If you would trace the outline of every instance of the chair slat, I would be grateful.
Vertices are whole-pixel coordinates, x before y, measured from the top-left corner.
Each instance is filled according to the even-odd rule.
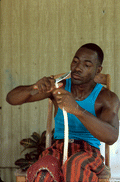
[[[48,114],[47,123],[46,136],[46,148],[50,147],[51,146],[51,142],[52,134],[51,135],[52,127],[52,115],[53,107],[53,103],[51,99],[49,99],[48,104]]]

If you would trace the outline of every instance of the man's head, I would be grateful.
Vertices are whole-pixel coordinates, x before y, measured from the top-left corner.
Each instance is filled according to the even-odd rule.
[[[98,56],[98,58],[100,65],[102,65],[104,57],[104,54],[101,48],[97,45],[93,43],[88,43],[83,45],[79,48],[86,48],[92,50],[96,52]]]
[[[102,65],[103,59],[103,52],[100,47],[95,44],[91,43],[87,44],[86,44],[80,47],[75,54],[75,55],[72,61],[71,66],[71,77],[72,83],[77,84],[81,84],[91,82],[93,82],[95,76],[101,72],[102,68],[101,63]]]

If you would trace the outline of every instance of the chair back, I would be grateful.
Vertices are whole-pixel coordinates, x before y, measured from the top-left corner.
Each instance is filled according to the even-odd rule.
[[[53,107],[53,103],[51,99],[47,99],[49,100],[48,103],[48,115],[47,122],[46,137],[46,148],[50,147],[51,145],[51,141],[52,135],[51,137],[52,133],[51,135],[52,127],[52,119]],[[101,73],[97,75],[94,80],[96,83],[100,83],[105,86],[106,86],[106,88],[110,90],[110,75],[108,74],[103,74]],[[110,163],[109,162],[109,145],[105,144],[105,165],[109,167]],[[63,75],[64,73],[56,75],[55,75],[54,79],[55,77],[55,79]],[[66,79],[70,78],[71,75],[69,75]]]

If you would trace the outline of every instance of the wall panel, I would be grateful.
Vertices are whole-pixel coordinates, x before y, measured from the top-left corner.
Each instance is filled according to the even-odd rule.
[[[105,56],[103,67],[103,72],[109,73],[111,74],[112,90],[116,92],[120,98],[120,83],[119,85],[120,71],[119,51],[120,45],[120,26],[119,22],[120,12],[120,1],[114,0],[75,0],[77,1],[69,0],[62,0],[58,1],[52,0],[26,0],[22,1],[16,0],[1,0],[1,45],[2,43],[1,60],[0,65],[2,69],[0,86],[2,90],[1,95],[2,116],[1,125],[1,139],[0,162],[0,167],[14,167],[14,161],[23,156],[24,156],[24,152],[20,157],[20,152],[23,148],[20,146],[19,142],[21,139],[29,137],[34,131],[41,133],[46,128],[47,100],[19,106],[10,106],[6,101],[6,94],[13,88],[19,85],[26,85],[35,83],[38,80],[45,75],[47,76],[63,72],[67,72],[70,68],[70,63],[77,49],[83,44],[89,42],[97,43],[104,50]]]
[[[119,1],[115,0],[115,22],[114,20],[115,24],[114,29],[115,29],[114,38],[115,36],[114,41],[115,45],[114,50],[114,77],[115,79],[113,80],[114,84],[114,90],[117,95],[118,93],[119,99],[120,97],[120,85],[119,87],[120,83],[120,50],[119,52],[120,48],[120,44],[119,40],[120,36],[120,19],[119,21],[120,13],[120,6]]]
[[[1,101],[2,103],[1,98],[1,91],[2,93],[1,89],[2,90],[1,77],[1,68],[2,64],[1,63],[2,61],[0,61],[0,106],[1,108]],[[1,60],[1,22],[0,24],[0,60]],[[0,2],[0,23],[1,21],[1,0]]]
[[[0,174],[2,181],[4,178],[4,182],[16,182],[16,178],[15,175],[16,169],[14,168],[2,168],[4,169],[0,169],[1,170]]]

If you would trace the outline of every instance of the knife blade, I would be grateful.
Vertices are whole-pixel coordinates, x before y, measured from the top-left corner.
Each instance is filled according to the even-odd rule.
[[[70,70],[69,72],[68,72],[56,79],[55,80],[55,84],[56,84],[65,79],[71,72]]]

